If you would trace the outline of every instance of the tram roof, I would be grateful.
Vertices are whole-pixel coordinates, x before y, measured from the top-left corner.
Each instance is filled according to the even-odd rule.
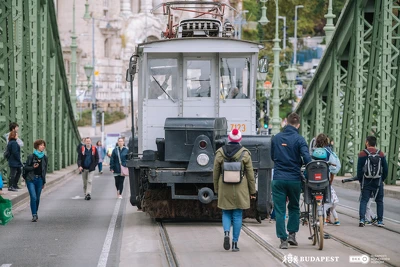
[[[242,40],[226,38],[209,37],[207,38],[189,37],[187,38],[180,38],[160,40],[144,43],[138,45],[139,50],[145,53],[249,53],[260,52],[258,51],[264,47],[261,44],[253,42]]]

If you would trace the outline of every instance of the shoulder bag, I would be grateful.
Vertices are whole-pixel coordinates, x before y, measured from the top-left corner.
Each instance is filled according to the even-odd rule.
[[[129,176],[129,169],[126,167],[122,165],[120,156],[120,152],[118,147],[116,147],[118,154],[119,161],[120,165],[121,172],[120,175],[123,176]]]

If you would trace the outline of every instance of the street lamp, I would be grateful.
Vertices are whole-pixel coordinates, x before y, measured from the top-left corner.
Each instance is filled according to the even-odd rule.
[[[305,6],[301,5],[297,5],[296,7],[295,5],[295,21],[294,38],[294,53],[293,64],[296,65],[297,63],[297,22],[298,18],[297,13],[298,8],[302,8]]]
[[[92,70],[95,69],[95,32],[94,21],[94,17],[89,14],[89,5],[88,0],[87,0],[85,4],[85,13],[83,19],[87,21],[92,20]],[[92,136],[96,136],[96,114],[97,110],[96,99],[95,75],[93,75],[92,84]],[[86,67],[85,70],[86,72]]]
[[[77,100],[76,91],[76,80],[77,76],[76,69],[77,59],[76,55],[77,47],[77,43],[76,41],[77,37],[75,31],[75,0],[73,2],[73,27],[71,35],[71,70],[70,74],[71,78],[71,99],[73,111],[75,119],[76,121],[78,117],[76,113],[76,107],[77,103],[76,98]]]
[[[266,12],[267,8],[266,9],[265,3],[268,1],[266,0],[259,0],[264,3],[263,7],[262,8],[262,15],[259,21],[258,22],[262,25],[264,26],[265,25],[268,23],[269,23],[269,21],[266,16]]]
[[[279,108],[280,100],[279,93],[280,73],[280,69],[279,56],[281,48],[280,49],[279,43],[280,41],[278,32],[279,24],[279,13],[278,0],[275,0],[276,11],[276,15],[275,17],[276,21],[275,26],[275,38],[273,39],[274,45],[273,49],[274,57],[274,62],[273,85],[273,96],[272,101],[273,107],[272,128],[272,134],[276,134],[279,133],[280,125],[281,120],[279,116]],[[259,22],[263,25],[266,25],[269,21],[266,16],[266,9],[265,4],[266,0],[261,0],[264,4],[262,11],[262,16]]]

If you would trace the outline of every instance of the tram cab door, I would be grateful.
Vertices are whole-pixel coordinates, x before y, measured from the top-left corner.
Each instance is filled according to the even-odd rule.
[[[183,96],[182,113],[183,117],[216,117],[215,92],[215,78],[213,74],[215,71],[215,59],[211,56],[198,56],[194,57],[184,57],[183,68]]]

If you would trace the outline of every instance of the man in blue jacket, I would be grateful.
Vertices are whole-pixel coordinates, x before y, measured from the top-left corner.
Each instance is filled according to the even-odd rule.
[[[301,166],[310,162],[311,159],[306,141],[298,132],[300,125],[300,116],[295,113],[291,113],[287,119],[288,124],[282,132],[274,136],[272,140],[271,151],[272,160],[274,161],[274,171],[272,185],[272,191],[276,221],[276,231],[277,237],[281,239],[280,249],[287,249],[289,244],[294,246],[298,245],[295,236],[299,229],[299,217],[300,211],[299,202],[301,190]],[[286,231],[285,223],[286,203],[287,198],[289,200],[288,207],[289,217],[287,227],[288,235]]]
[[[385,156],[383,152],[376,148],[376,137],[372,136],[367,136],[365,144],[366,149],[362,150],[358,155],[357,176],[360,183],[361,189],[361,198],[359,212],[359,227],[364,227],[365,223],[365,217],[367,204],[371,196],[375,196],[375,200],[377,208],[377,226],[382,227],[384,226],[383,219],[383,198],[384,194],[383,181],[387,178],[388,172],[388,165]],[[367,171],[364,167],[366,162],[368,158],[368,153],[371,155],[379,154],[381,165],[382,171],[378,178],[367,178],[368,174],[365,172]]]

